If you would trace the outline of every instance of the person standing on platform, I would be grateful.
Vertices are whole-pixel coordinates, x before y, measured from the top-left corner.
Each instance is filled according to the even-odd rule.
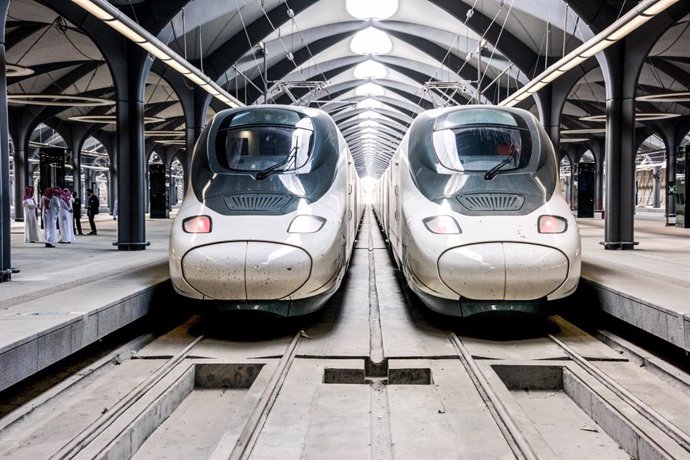
[[[94,219],[95,215],[99,213],[99,199],[94,194],[92,189],[87,189],[87,194],[88,198],[87,205],[87,214],[91,230],[88,234],[91,235],[97,235],[97,231]]]
[[[71,203],[71,194],[69,189],[65,188],[62,190],[56,188],[56,192],[60,190],[59,201],[59,210],[58,217],[61,237],[59,243],[68,244],[75,240],[74,233]]]
[[[53,188],[48,187],[45,190],[42,200],[42,204],[44,220],[45,238],[45,247],[50,248],[54,248],[57,243],[57,229],[56,227],[57,215],[59,208],[59,202],[58,202]]]
[[[73,213],[74,227],[78,235],[83,235],[81,223],[82,209],[82,204],[81,200],[78,196],[76,191],[72,191],[72,207]]]
[[[23,200],[24,218],[24,232],[25,242],[29,243],[40,242],[42,241],[39,228],[38,219],[38,206],[36,201],[34,198],[34,186],[26,186]]]

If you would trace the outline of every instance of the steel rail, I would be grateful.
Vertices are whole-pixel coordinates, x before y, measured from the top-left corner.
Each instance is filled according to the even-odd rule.
[[[517,458],[529,460],[536,460],[538,457],[503,405],[499,398],[493,390],[486,378],[466,347],[454,332],[449,332],[449,338],[451,343],[456,350],[458,357],[466,370],[477,390],[492,414],[506,440],[510,446]]]
[[[588,361],[569,346],[551,334],[547,336],[557,345],[575,362],[593,377],[639,413],[645,418],[658,428],[663,431],[684,449],[690,453],[690,436],[667,419],[623,387],[602,371]]]
[[[235,445],[228,458],[231,460],[237,460],[249,458],[259,436],[262,428],[276,400],[291,366],[295,359],[297,346],[302,336],[302,331],[299,331],[294,337],[280,360],[250,417],[247,421]]]

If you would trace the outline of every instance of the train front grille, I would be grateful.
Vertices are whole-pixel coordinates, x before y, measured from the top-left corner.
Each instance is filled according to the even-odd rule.
[[[461,205],[470,211],[517,211],[521,209],[525,201],[525,196],[518,194],[494,193],[481,193],[477,194],[467,194],[458,196],[457,198]]]
[[[234,194],[225,196],[224,201],[227,207],[232,211],[259,212],[268,212],[277,211],[283,208],[292,198],[290,195],[265,193],[243,193],[241,194]]]

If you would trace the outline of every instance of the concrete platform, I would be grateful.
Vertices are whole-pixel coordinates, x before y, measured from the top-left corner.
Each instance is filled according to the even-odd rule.
[[[75,243],[50,249],[41,244],[23,243],[23,225],[15,223],[12,227],[12,247],[13,265],[21,270],[9,283],[0,283],[0,391],[147,314],[155,290],[168,280],[168,235],[172,220],[147,219],[147,238],[152,244],[147,250],[134,252],[118,251],[111,243],[116,240],[116,223],[103,213],[98,222],[99,236],[80,236]],[[604,239],[604,221],[600,219],[579,219],[583,250],[583,270],[582,289],[595,303],[584,307],[598,308],[690,352],[690,230],[664,226],[663,216],[655,213],[637,213],[636,238],[640,243],[634,251],[607,251],[598,243]],[[352,324],[368,321],[366,312],[346,308],[350,302],[361,302],[368,292],[368,279],[351,277],[333,301],[340,306],[323,313],[330,316],[330,331],[341,331],[349,341],[352,357],[364,356],[369,340],[353,340],[347,332]],[[394,347],[397,351],[390,356],[404,356],[404,349],[425,350],[425,356],[445,356],[450,352],[440,336],[395,345],[396,334],[388,334],[387,348]],[[382,310],[382,315],[395,323],[394,329],[401,331],[416,323],[415,313],[397,308]],[[377,263],[377,278],[380,283],[397,284],[391,268]],[[355,250],[354,264],[367,264],[367,238],[361,238],[360,249]],[[382,305],[403,300],[393,295],[394,289],[385,289],[379,293]],[[321,343],[316,332],[308,348],[326,347],[320,352],[326,356],[331,345]],[[386,251],[378,234],[374,251]]]
[[[12,276],[12,281],[0,284],[0,391],[96,341],[141,317],[149,311],[150,301],[157,287],[169,279],[168,261],[168,237],[172,219],[150,219],[146,220],[147,240],[152,243],[147,250],[130,252],[117,250],[112,244],[116,239],[116,223],[109,215],[101,214],[97,220],[98,236],[78,236],[72,244],[60,244],[55,248],[46,248],[43,243],[24,243],[22,223],[12,224],[12,265],[22,271]],[[83,218],[84,229],[88,229],[88,222]]]
[[[583,258],[581,291],[590,291],[603,311],[690,352],[690,230],[665,226],[663,213],[636,213],[635,230],[635,239],[640,244],[633,250],[621,251],[605,250],[599,243],[604,240],[604,219],[578,219],[582,241]]]

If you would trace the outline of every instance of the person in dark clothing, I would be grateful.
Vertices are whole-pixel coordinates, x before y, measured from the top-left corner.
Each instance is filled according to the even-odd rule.
[[[92,231],[87,234],[92,235],[97,235],[97,231],[94,219],[94,216],[99,213],[99,199],[94,194],[92,189],[87,189],[87,194],[88,198],[87,205],[87,214],[91,230]]]
[[[72,191],[72,201],[73,199],[72,206],[73,211],[74,227],[78,235],[83,235],[81,224],[81,218],[82,214],[81,210],[82,206],[81,200],[78,196],[76,191]]]

